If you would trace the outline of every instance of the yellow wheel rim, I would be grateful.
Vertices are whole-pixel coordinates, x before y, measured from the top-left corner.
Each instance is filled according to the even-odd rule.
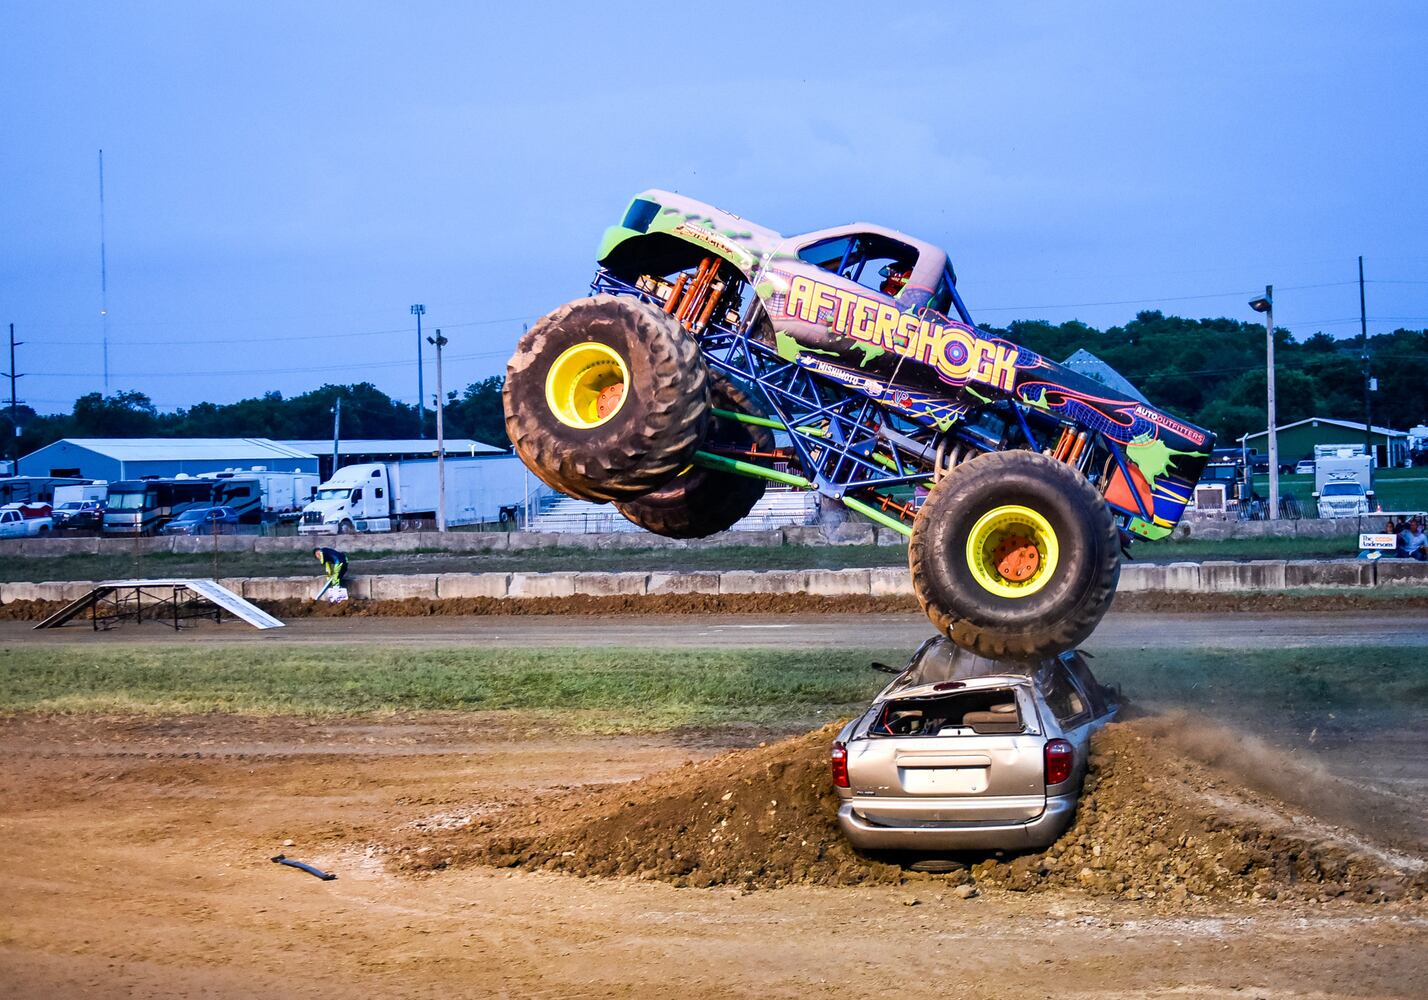
[[[966,545],[966,559],[974,579],[985,590],[998,596],[1014,599],[1028,597],[1042,589],[1054,574],[1059,558],[1059,545],[1055,531],[1043,515],[1025,506],[1008,505],[994,508],[980,517],[973,526]]]
[[[603,343],[586,342],[568,348],[552,364],[546,379],[546,397],[549,408],[559,421],[569,427],[587,429],[599,426],[615,416],[624,405],[629,379],[628,368],[619,353]]]

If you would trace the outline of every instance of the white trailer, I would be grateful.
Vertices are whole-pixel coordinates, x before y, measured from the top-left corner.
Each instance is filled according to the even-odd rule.
[[[104,481],[97,481],[91,484],[77,485],[55,486],[53,493],[53,505],[56,509],[65,503],[101,502],[107,500],[108,483]]]
[[[290,472],[270,471],[265,467],[254,467],[250,469],[230,469],[219,472],[200,473],[199,478],[256,480],[260,489],[262,510],[267,513],[280,515],[298,513],[313,498],[320,483],[320,478],[317,474],[295,470]]]
[[[402,520],[435,519],[439,493],[437,460],[425,458],[342,467],[318,487],[317,497],[304,508],[299,525],[300,534],[342,534],[352,532],[385,532],[399,529]],[[520,504],[524,489],[524,466],[512,455],[489,456],[452,456],[445,459],[445,508],[447,525],[455,526],[498,520],[501,507]]]
[[[1371,513],[1374,493],[1371,487],[1371,458],[1365,454],[1362,445],[1316,445],[1315,488],[1313,496],[1317,503],[1319,518],[1336,518],[1362,516]]]

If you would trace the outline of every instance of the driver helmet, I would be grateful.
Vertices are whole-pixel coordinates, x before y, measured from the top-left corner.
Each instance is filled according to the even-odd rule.
[[[884,279],[880,287],[881,293],[894,297],[898,296],[909,279],[912,270],[911,265],[901,261],[893,261],[880,269],[879,275]]]

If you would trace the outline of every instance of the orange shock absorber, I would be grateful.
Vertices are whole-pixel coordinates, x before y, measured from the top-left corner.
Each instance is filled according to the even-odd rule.
[[[1054,459],[1060,461],[1064,459],[1070,447],[1074,435],[1070,428],[1063,427],[1061,434],[1058,440],[1052,455]]]
[[[725,287],[723,283],[716,282],[711,284],[709,294],[694,326],[695,331],[704,329],[707,325],[721,295]]]
[[[702,260],[679,311],[677,318],[682,326],[691,327],[695,316],[716,270],[713,257]]]
[[[1088,440],[1088,433],[1083,431],[1076,438],[1075,443],[1070,453],[1066,459],[1067,464],[1075,465],[1081,454]]]
[[[673,314],[678,306],[681,295],[685,287],[688,277],[688,273],[681,273],[678,278],[664,306],[664,311],[668,314]]]

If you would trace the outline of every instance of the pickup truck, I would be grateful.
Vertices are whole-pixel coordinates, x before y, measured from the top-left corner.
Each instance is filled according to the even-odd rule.
[[[48,535],[54,527],[48,504],[11,504],[0,508],[0,538],[18,538]]]

